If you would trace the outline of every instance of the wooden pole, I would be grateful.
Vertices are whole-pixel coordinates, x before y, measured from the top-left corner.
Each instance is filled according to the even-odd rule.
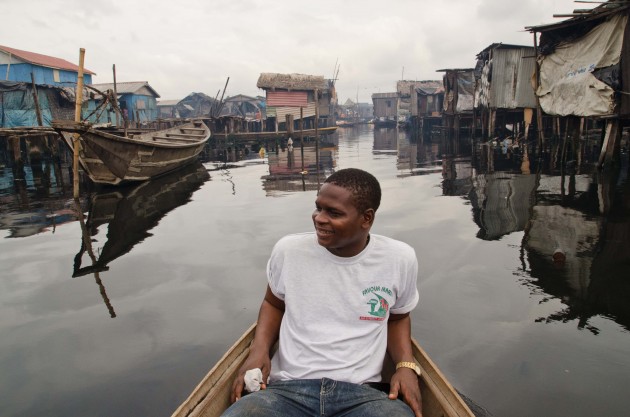
[[[113,75],[113,85],[114,95],[115,105],[115,109],[119,109],[118,99],[117,92],[116,71],[116,67],[114,63],[112,67]],[[119,116],[118,111],[115,111],[116,127],[119,127]],[[124,131],[125,136],[127,136],[126,127],[125,128],[125,133]],[[124,124],[124,119],[123,122]]]
[[[304,124],[303,107],[300,107],[300,137],[301,157],[301,170],[303,173],[304,169],[304,149],[303,132]]]
[[[319,150],[318,124],[319,114],[319,102],[318,91],[319,90],[315,89],[315,138],[316,144],[315,142],[316,148],[316,167],[318,179],[319,180],[320,159]]]
[[[534,39],[535,57],[535,87],[534,91],[536,103],[537,117],[537,128],[538,150],[538,154],[542,156],[542,150],[544,143],[544,135],[543,126],[542,109],[540,103],[540,99],[537,93],[538,88],[540,84],[540,70],[538,58],[539,54],[537,41],[536,32],[535,31],[533,35]]]
[[[35,82],[34,75],[31,71],[32,91],[36,113],[38,124],[39,126],[43,126],[43,120],[41,111],[38,98],[38,95]]]
[[[76,94],[75,117],[75,122],[80,123],[82,118],[81,114],[83,93],[84,71],[84,63],[85,49],[80,47],[79,67]],[[73,188],[74,198],[79,198],[79,149],[80,145],[79,141],[80,135],[79,133],[75,133],[73,137]]]

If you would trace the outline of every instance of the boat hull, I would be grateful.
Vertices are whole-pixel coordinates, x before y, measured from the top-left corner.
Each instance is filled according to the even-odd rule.
[[[228,351],[208,373],[188,397],[172,415],[172,417],[218,417],[229,407],[232,382],[243,364],[249,355],[250,345],[254,337],[256,324],[254,324],[245,333]],[[412,346],[415,359],[422,370],[420,381],[422,396],[423,417],[474,417],[473,413],[460,396],[416,341],[412,338]],[[394,367],[390,360],[385,360],[383,374],[383,381],[389,381],[394,371]]]

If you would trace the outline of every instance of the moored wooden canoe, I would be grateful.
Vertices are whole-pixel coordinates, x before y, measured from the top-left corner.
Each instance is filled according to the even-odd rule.
[[[171,416],[174,417],[219,417],[230,404],[230,396],[232,383],[237,373],[249,354],[249,348],[254,336],[256,324],[253,324],[245,333],[226,353],[208,373],[188,397]],[[413,337],[412,344],[415,359],[422,370],[421,381],[421,386],[423,406],[423,417],[474,417],[473,413],[450,383],[446,379]],[[383,374],[383,380],[388,381],[394,365],[386,362]]]
[[[52,122],[53,128],[59,132],[70,149],[74,147],[73,134],[79,134],[79,162],[92,181],[99,184],[117,185],[123,183],[146,181],[182,167],[195,160],[204,148],[211,134],[209,129],[201,120],[196,120],[164,130],[125,136],[116,134],[86,124],[60,120]]]

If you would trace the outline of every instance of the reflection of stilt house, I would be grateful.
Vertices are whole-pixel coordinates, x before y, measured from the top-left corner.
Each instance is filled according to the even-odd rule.
[[[335,126],[334,115],[334,110],[337,98],[333,81],[320,76],[297,74],[262,73],[257,82],[257,87],[266,91],[266,113],[268,124],[265,130],[270,131],[286,130],[290,131],[297,127],[290,127],[286,129],[281,129],[279,124],[285,124],[287,120],[298,121],[302,115],[304,119],[304,129],[315,128],[315,119],[318,118],[318,127]],[[269,126],[273,122],[273,129]]]
[[[535,67],[535,50],[531,47],[496,43],[487,47],[477,55],[475,99],[475,110],[481,121],[482,137],[487,138],[512,136],[513,137],[526,136],[532,120],[533,110],[536,106],[536,101],[531,81]]]
[[[444,97],[444,89],[442,81],[423,81],[418,85],[413,86],[411,90],[411,120],[413,128],[419,132],[423,138],[425,136],[430,136],[434,128],[441,126],[442,112]]]
[[[373,93],[372,97],[374,116],[374,124],[378,127],[391,127],[396,126],[398,117],[398,102],[399,98],[397,92],[392,92],[388,93]]]
[[[576,10],[574,14],[564,16],[573,18],[557,23],[526,28],[536,35],[541,34],[536,46],[538,59],[537,84],[536,92],[542,109],[546,114],[557,117],[554,126],[555,133],[559,134],[564,127],[564,141],[571,143],[574,155],[579,161],[581,141],[595,121],[603,126],[603,142],[599,159],[600,166],[617,159],[620,147],[622,127],[627,126],[630,113],[630,60],[621,58],[630,56],[630,32],[628,28],[629,2],[614,1],[605,3],[590,10]]]
[[[443,80],[444,92],[444,96],[442,117],[443,133],[445,139],[454,139],[456,143],[459,141],[461,130],[466,129],[469,133],[473,127],[474,81],[474,69],[442,69],[437,72],[444,72]],[[445,150],[447,154],[451,151]]]

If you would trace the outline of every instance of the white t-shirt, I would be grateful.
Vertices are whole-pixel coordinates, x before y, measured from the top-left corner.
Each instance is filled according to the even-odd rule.
[[[417,278],[418,264],[414,249],[407,244],[387,237],[371,234],[369,243],[361,253],[349,258],[335,256],[318,244],[316,235],[312,232],[285,236],[275,245],[267,265],[268,281],[273,294],[285,302],[286,310],[281,324],[279,349],[272,359],[271,381],[283,380],[328,378],[357,384],[379,381],[387,345],[387,323],[390,313],[401,314],[410,312],[418,303]]]

